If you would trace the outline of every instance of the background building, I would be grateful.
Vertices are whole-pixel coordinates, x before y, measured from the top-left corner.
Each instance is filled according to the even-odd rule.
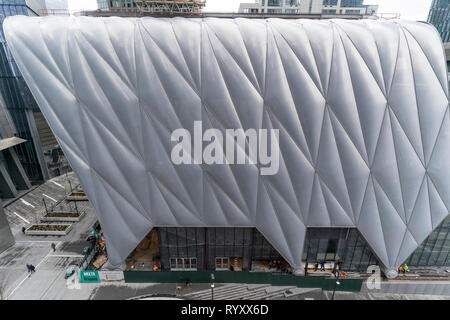
[[[10,52],[3,33],[3,21],[6,17],[14,15],[28,15],[35,16],[48,9],[45,0],[5,0],[0,2],[0,93],[2,97],[2,107],[3,119],[9,123],[11,129],[9,133],[3,133],[2,139],[14,136],[25,140],[20,143],[10,147],[9,151],[18,158],[26,176],[31,183],[35,184],[68,170],[68,165],[66,160],[32,95],[24,81]],[[21,188],[28,184],[17,184],[12,178],[12,183]],[[11,189],[11,182],[8,186],[3,183],[3,190]],[[2,197],[9,197],[15,193],[2,193]],[[9,157],[2,157],[4,165]],[[6,166],[9,171],[13,170],[11,166]]]
[[[450,42],[448,42],[444,44],[446,54],[448,70],[449,72],[449,82],[450,80]]]
[[[378,7],[377,5],[364,5],[364,0],[255,0],[254,3],[240,3],[239,12],[246,13],[266,13],[271,14],[275,13],[284,14],[329,14],[334,15],[339,14],[356,15],[372,15],[377,13]]]
[[[450,0],[433,0],[428,18],[428,22],[432,23],[438,30],[442,38],[443,42],[450,42]]]
[[[135,1],[133,0],[118,0],[120,1],[112,0],[97,0],[97,6],[99,10],[106,11],[125,11],[129,10],[131,11],[135,11],[137,10],[137,6]]]

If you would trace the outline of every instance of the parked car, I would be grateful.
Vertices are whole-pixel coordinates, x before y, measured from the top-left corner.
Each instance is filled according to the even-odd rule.
[[[76,265],[71,265],[66,269],[65,278],[66,279],[72,276],[75,272],[78,266]]]

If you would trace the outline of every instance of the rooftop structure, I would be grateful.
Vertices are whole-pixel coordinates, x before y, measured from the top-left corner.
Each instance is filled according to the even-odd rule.
[[[246,13],[293,14],[316,14],[339,15],[359,15],[368,16],[376,14],[378,9],[378,5],[364,5],[362,0],[312,0],[308,1],[292,0],[255,0],[254,2],[246,3],[240,3],[239,12]]]
[[[204,0],[127,0],[119,1],[97,0],[99,11],[110,12],[136,14],[157,14],[161,13],[168,14],[188,14],[199,13],[205,5],[206,1]]]

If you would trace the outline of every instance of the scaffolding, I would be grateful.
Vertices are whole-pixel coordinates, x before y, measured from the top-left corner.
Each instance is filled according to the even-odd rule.
[[[375,14],[375,16],[382,20],[399,20],[401,18],[401,14],[399,13],[377,13],[379,14]]]
[[[41,9],[39,10],[38,11],[38,15],[41,16],[47,16],[51,15],[52,16],[68,16],[70,15],[70,11],[67,9]]]
[[[182,13],[187,14],[193,14],[200,13],[202,9],[205,5],[206,0],[137,0],[135,2],[140,12],[144,14],[152,14],[156,13],[171,14],[178,14]]]

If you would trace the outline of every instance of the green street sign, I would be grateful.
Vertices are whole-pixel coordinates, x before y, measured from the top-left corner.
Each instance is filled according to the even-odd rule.
[[[100,278],[98,272],[99,271],[80,271],[80,282],[83,283],[100,283]]]

